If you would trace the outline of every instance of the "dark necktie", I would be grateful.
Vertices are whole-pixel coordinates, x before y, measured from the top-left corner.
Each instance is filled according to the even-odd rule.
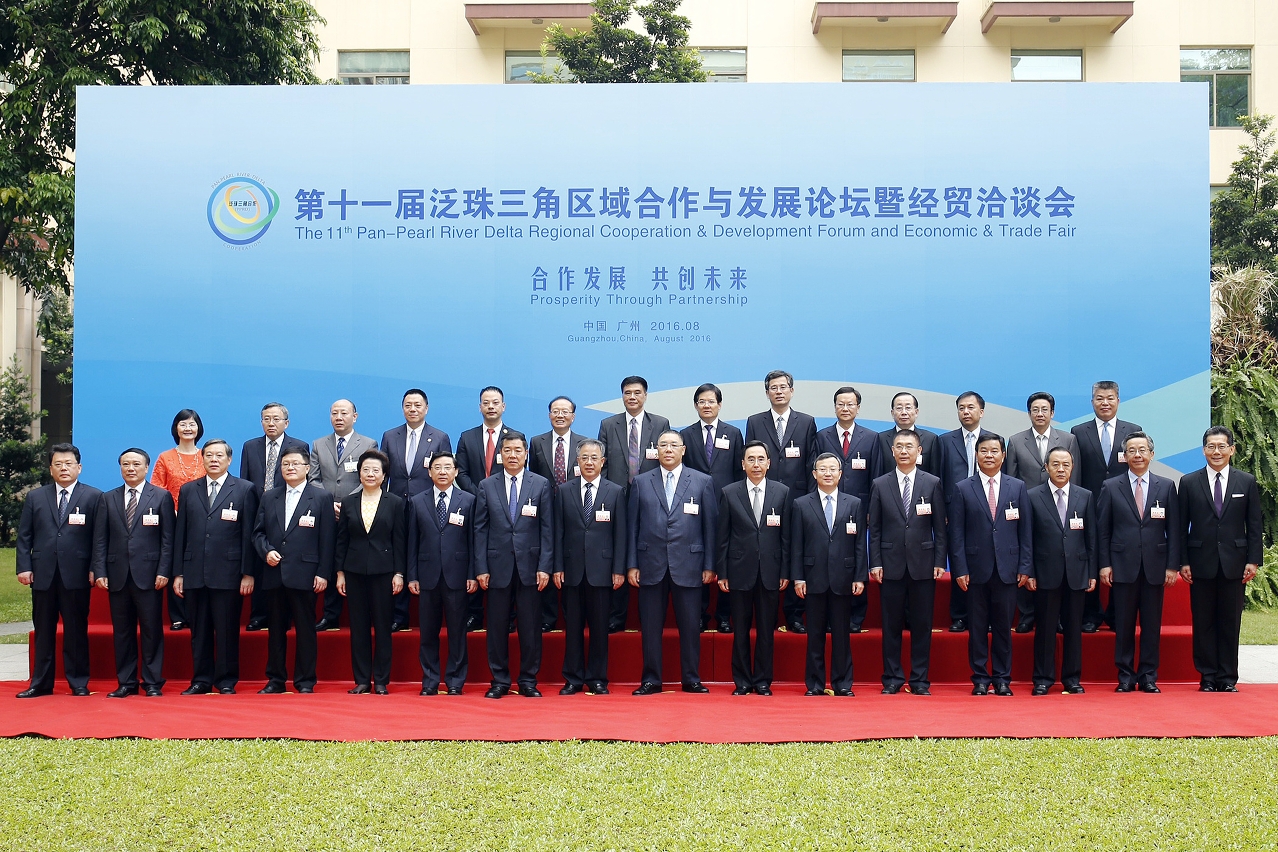
[[[639,471],[640,466],[639,455],[639,436],[638,423],[637,419],[631,419],[630,428],[628,439],[628,445],[627,456],[629,472],[629,480],[632,481]]]
[[[909,477],[904,477],[902,496],[904,511],[907,518],[909,517],[911,502],[911,481]]]
[[[340,462],[344,453],[345,445],[345,437],[338,437],[336,453],[337,461]]]
[[[557,436],[555,453],[554,458],[554,473],[556,485],[562,485],[566,479],[566,464],[564,446],[564,439]]]
[[[509,512],[510,522],[513,528],[518,514],[518,479],[512,476],[511,480],[509,496]]]
[[[59,524],[65,523],[69,496],[67,489],[61,489],[58,506],[59,516]]]
[[[1215,512],[1218,518],[1222,515],[1223,511],[1222,475],[1217,471],[1214,489],[1214,498]]]
[[[585,518],[589,523],[593,509],[594,498],[593,497],[593,483],[587,482],[585,485],[585,494],[583,506]]]
[[[130,528],[133,526],[136,514],[137,506],[137,489],[131,487],[128,491],[128,501],[126,507],[126,526]]]
[[[1056,491],[1056,504],[1062,528],[1066,526],[1067,514],[1067,506],[1065,496],[1063,489],[1059,488]]]
[[[446,497],[444,493],[440,491],[437,507],[437,524],[442,531],[447,522],[447,508]]]
[[[264,490],[270,490],[274,487],[275,471],[276,464],[278,460],[278,446],[277,442],[273,441],[269,444],[266,462],[266,469],[264,477]]]
[[[704,427],[706,431],[705,450],[707,464],[711,464],[714,446],[713,424],[708,424]]]

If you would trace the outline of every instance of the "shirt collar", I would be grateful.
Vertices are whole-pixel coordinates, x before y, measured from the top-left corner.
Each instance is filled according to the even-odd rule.
[[[817,490],[820,496],[822,504],[824,504],[826,497],[835,497],[837,502],[837,497],[838,493],[837,486],[834,491],[826,492],[818,485]]]
[[[570,441],[571,435],[571,427],[565,435],[561,435],[552,428],[551,433],[552,439],[557,440],[563,440],[566,442]]]
[[[713,432],[717,434],[719,430],[718,428],[719,424],[719,418],[716,418],[708,424],[703,420],[699,420],[701,430],[704,432],[705,428],[708,426],[712,427]]]
[[[588,483],[598,488],[602,474],[600,473],[593,479],[588,479],[583,475],[581,478],[583,491],[586,484]]]
[[[78,479],[66,486],[56,485],[57,491],[56,493],[60,494],[64,490],[68,492],[68,495],[73,492],[78,483]]]
[[[779,413],[772,409],[771,412],[772,423],[775,424],[778,418],[784,417],[788,424],[792,409],[788,406],[784,411]]]
[[[1138,479],[1144,480],[1146,484],[1148,484],[1149,478],[1149,473],[1147,470],[1145,474],[1138,476],[1129,470],[1128,473],[1129,484],[1134,486]]]
[[[978,425],[975,430],[968,430],[964,427],[960,429],[964,435],[964,441],[966,441],[969,435],[974,439],[978,439],[982,428]]]
[[[854,419],[852,425],[846,428],[836,421],[835,425],[837,434],[841,437],[845,433],[850,435],[854,432],[856,424]]]
[[[1214,483],[1217,474],[1222,475],[1225,480],[1228,480],[1231,466],[1227,464],[1220,471],[1216,471],[1208,467],[1207,469],[1210,482]]]
[[[423,421],[422,425],[416,428],[409,426],[406,422],[407,432],[409,434],[416,434],[420,435],[424,428],[425,422]]]
[[[210,486],[214,482],[218,483],[219,488],[222,486],[229,475],[229,472],[224,472],[221,476],[215,480],[206,474],[206,488]]]
[[[284,434],[281,434],[278,438],[272,439],[264,435],[265,445],[268,449],[274,444],[277,449],[281,448]]]
[[[445,502],[450,503],[454,485],[450,485],[446,491],[441,491],[437,486],[432,485],[436,502],[438,502],[439,497],[442,493],[445,497]]]
[[[993,477],[988,476],[983,472],[978,469],[977,473],[980,477],[982,482],[987,488],[991,480],[995,483],[996,487],[1001,486],[1001,481],[1000,479],[1001,471],[995,473]]]
[[[1105,421],[1098,417],[1094,417],[1095,425],[1098,430],[1102,428],[1107,423],[1110,425],[1111,429],[1114,428],[1116,420],[1116,414],[1115,417],[1109,421]]]
[[[898,480],[898,484],[914,476],[918,469],[916,465],[914,469],[908,473],[903,472],[898,465],[895,470]]]
[[[627,428],[633,422],[638,421],[642,429],[643,419],[646,412],[642,409],[638,415],[631,415],[628,411],[626,412]]]
[[[306,486],[305,479],[302,483],[295,487],[293,486],[289,486],[288,487],[286,483],[287,492],[300,495],[304,490]]]
[[[683,467],[682,462],[672,470],[668,472],[662,469],[661,478],[663,485],[667,477],[668,473],[673,473],[676,481],[677,482],[680,478]]]
[[[507,487],[509,487],[511,479],[519,481],[524,472],[522,469],[516,474],[512,475],[503,468],[503,474],[506,478]]]
[[[1057,491],[1060,490],[1064,492],[1064,495],[1067,501],[1071,490],[1069,481],[1059,488],[1049,481],[1048,483],[1053,499]]]

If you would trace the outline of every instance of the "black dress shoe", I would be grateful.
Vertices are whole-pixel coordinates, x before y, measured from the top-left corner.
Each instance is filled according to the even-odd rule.
[[[1017,624],[1014,632],[1022,634],[1032,632],[1034,629],[1034,621],[1031,619],[1022,619]]]
[[[807,689],[804,694],[806,696],[813,697],[818,696],[822,696],[827,695],[823,689],[821,690]]]
[[[806,634],[807,632],[805,625],[800,620],[793,620],[788,623],[787,627],[789,632],[799,634]]]
[[[256,694],[262,695],[269,694],[282,694],[286,692],[284,685],[279,683],[269,682]]]
[[[606,695],[610,694],[609,690],[606,684],[601,682],[599,682],[590,686],[588,691],[592,694],[597,695]]]
[[[509,691],[509,687],[504,685],[493,685],[485,692],[485,698],[494,699],[499,699],[505,696]]]
[[[773,695],[772,691],[769,686],[760,686],[755,688],[755,693],[760,696],[769,697]]]
[[[735,696],[742,696],[751,694],[752,690],[748,687],[736,687],[731,694]]]
[[[699,682],[684,684],[682,686],[682,691],[686,693],[701,694],[709,693],[709,689]]]
[[[1084,621],[1081,627],[1082,632],[1086,634],[1092,634],[1098,632],[1099,626],[1093,622],[1088,622]]]
[[[1133,692],[1135,688],[1133,684],[1129,683],[1119,683],[1115,689],[1115,692],[1120,693],[1129,693]]]
[[[967,622],[963,619],[955,619],[949,628],[949,632],[954,633],[967,632]]]
[[[625,628],[625,621],[609,621],[608,632],[612,634],[623,632]]]
[[[901,687],[897,685],[885,685],[881,690],[881,694],[890,695],[899,694]]]
[[[370,686],[366,684],[360,684],[348,690],[348,694],[356,695],[369,694],[371,690]]]
[[[1213,693],[1217,691],[1216,683],[1209,681],[1201,681],[1197,691]]]
[[[1216,690],[1217,692],[1230,693],[1238,693],[1237,685],[1230,683],[1218,683]]]
[[[378,695],[388,695],[388,688],[386,685],[376,684],[373,688],[373,694]]]
[[[187,628],[187,623],[183,621],[172,621],[170,627],[171,631],[179,631],[183,630]]]
[[[989,685],[983,683],[974,685],[971,695],[975,696],[983,696],[989,694]]]
[[[702,614],[699,619],[699,632],[706,632],[710,630],[711,620],[708,615]]]
[[[730,619],[724,618],[719,618],[717,625],[717,632],[721,634],[727,634],[732,632],[732,627]]]
[[[267,620],[264,618],[252,618],[251,617],[245,628],[249,631],[261,631],[267,627]]]
[[[407,631],[408,625],[403,622],[393,621],[390,627],[392,633]]]
[[[423,686],[418,694],[421,696],[434,696],[438,695],[438,686],[429,687]]]
[[[213,691],[211,685],[203,683],[192,683],[188,688],[182,691],[181,695],[204,695],[209,694]]]
[[[161,687],[155,686],[149,686],[145,688],[145,693],[146,697],[162,697],[162,691]]]
[[[74,687],[71,692],[72,696],[79,697],[88,697],[91,693],[87,687]]]
[[[122,686],[106,694],[108,698],[122,698],[137,695],[139,691],[137,687],[124,687]]]
[[[52,689],[45,689],[29,688],[16,694],[15,697],[24,699],[44,696],[52,694]]]
[[[837,697],[852,697],[855,695],[851,689],[841,688],[833,690],[834,695]]]
[[[307,686],[303,687],[297,687],[296,689],[297,693],[302,694],[313,694],[314,690],[313,687]]]
[[[1009,684],[1003,683],[998,683],[994,685],[994,693],[996,696],[1009,697],[1013,696],[1013,692],[1011,689]]]
[[[517,631],[517,622],[515,618],[511,618],[507,626],[507,630],[508,634],[515,634]]]
[[[565,696],[568,695],[573,695],[585,691],[584,685],[580,684],[565,683],[565,684],[559,691],[559,695]]]
[[[1140,685],[1140,690],[1145,693],[1150,694],[1161,694],[1161,689],[1157,686],[1155,682],[1147,682]]]
[[[917,687],[911,687],[910,691],[912,695],[919,696],[931,697],[930,687],[922,686]]]
[[[448,686],[447,689],[447,695],[452,696],[463,695],[463,687],[459,686]]]
[[[644,696],[662,693],[662,685],[657,683],[645,682],[632,692],[632,695],[639,696]]]
[[[1064,686],[1064,694],[1072,694],[1070,695],[1084,694],[1085,690],[1082,685],[1077,683]]]
[[[1047,685],[1037,684],[1033,687],[1031,695],[1034,696],[1044,696],[1048,694],[1049,688]]]
[[[475,631],[482,629],[482,620],[480,616],[472,614],[467,616],[464,625],[464,630],[468,632]]]
[[[544,696],[537,686],[533,685],[522,685],[518,687],[518,691],[521,696],[527,698],[540,698]]]
[[[339,629],[339,623],[337,619],[330,619],[326,617],[322,617],[316,624],[315,629],[319,632]]]
[[[219,694],[224,695],[233,695],[237,693],[234,687],[222,687],[217,690]]]
[[[859,634],[863,632],[862,624],[850,624],[849,629],[849,633],[854,634]]]
[[[556,629],[556,624],[552,622],[549,622],[540,624],[540,630],[542,634],[547,633],[552,631]]]

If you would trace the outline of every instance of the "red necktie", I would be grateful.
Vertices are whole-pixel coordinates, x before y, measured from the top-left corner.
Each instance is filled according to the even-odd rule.
[[[488,438],[486,446],[485,459],[485,476],[491,475],[491,470],[495,452],[495,446],[493,436],[495,430],[490,428],[488,430]]]
[[[846,460],[850,450],[850,442],[849,437],[850,433],[845,431],[843,434],[842,447],[842,454]]]

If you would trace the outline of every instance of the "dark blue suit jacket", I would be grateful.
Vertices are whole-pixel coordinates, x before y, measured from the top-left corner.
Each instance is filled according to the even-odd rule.
[[[1055,503],[1054,488],[1050,481],[1029,490],[1029,498],[1032,508],[1034,530],[1033,537],[1034,573],[1038,588],[1042,590],[1069,589],[1085,592],[1090,580],[1096,580],[1098,571],[1097,558],[1096,502],[1087,490],[1074,484],[1070,485],[1067,500],[1067,522],[1062,526]],[[1082,529],[1070,529],[1070,519],[1082,521]]]
[[[628,500],[628,537],[627,568],[640,570],[640,585],[653,585],[662,581],[668,571],[673,582],[678,586],[690,588],[702,586],[702,572],[715,572],[718,501],[711,478],[684,465],[676,485],[673,511],[668,511],[665,496],[665,471],[662,467],[637,475],[631,485]],[[691,502],[699,506],[696,514],[689,514],[684,507]]]
[[[822,495],[816,490],[793,501],[791,529],[791,579],[796,582],[806,582],[808,593],[819,594],[829,592],[851,596],[853,582],[867,582],[868,567],[865,563],[866,509],[858,498],[849,494],[838,492],[832,531],[827,527]],[[855,524],[855,532],[848,532],[848,523]]]
[[[1028,491],[1021,480],[1000,473],[997,510],[992,520],[990,514],[987,494],[983,491],[984,485],[979,474],[958,482],[947,511],[951,575],[955,577],[970,576],[973,583],[986,583],[996,576],[1004,583],[1015,584],[1020,573],[1033,578],[1033,523]],[[1007,510],[1015,508],[1020,518],[1007,520]]]
[[[844,457],[837,423],[817,432],[817,450],[815,457],[827,452],[834,453],[843,459],[843,470],[839,485],[840,491],[857,497],[867,509],[875,467],[875,456],[878,445],[878,434],[872,430],[855,423],[850,435],[848,456]],[[865,464],[860,467],[853,467],[859,461]]]
[[[436,499],[433,489],[418,494],[410,501],[408,511],[408,558],[406,582],[418,581],[425,590],[436,590],[442,578],[446,587],[453,590],[464,590],[467,581],[475,579],[474,561],[475,497],[455,484],[448,505],[449,517],[459,514],[463,517],[460,526],[447,519],[443,527],[439,527]]]
[[[715,434],[716,440],[727,437],[729,444],[728,448],[713,448],[711,459],[707,461],[705,449],[705,425],[699,420],[679,432],[686,446],[684,465],[711,477],[716,495],[722,496],[723,489],[731,484],[746,479],[742,463],[744,452],[744,439],[739,429],[719,419]]]
[[[593,501],[594,510],[589,517],[585,515],[581,497],[581,478],[569,478],[557,492],[554,516],[554,564],[556,573],[563,573],[565,586],[579,586],[584,579],[591,587],[611,588],[613,574],[624,575],[626,570],[627,518],[624,488],[600,475]],[[599,509],[609,511],[609,521],[599,521],[596,514]]]
[[[475,514],[475,576],[490,575],[489,588],[504,588],[511,585],[515,571],[524,586],[536,586],[536,573],[552,574],[553,570],[553,495],[549,481],[524,469],[518,497],[519,504],[513,527],[509,515],[509,498],[503,469],[498,468],[498,472],[480,482]],[[536,517],[523,515],[524,507],[530,505],[536,507]]]
[[[201,477],[183,485],[179,493],[179,507],[174,542],[174,577],[183,576],[185,588],[239,589],[242,576],[256,576],[260,568],[252,537],[259,500],[257,487],[247,480],[227,475],[213,505],[209,506],[207,478]],[[221,519],[223,509],[233,509],[237,514],[235,521]]]
[[[968,473],[964,430],[960,428],[938,436],[937,444],[941,457],[943,486],[947,505],[953,501],[957,484],[970,477]],[[978,438],[991,434],[986,429],[979,428]],[[977,472],[974,466],[973,476]]]
[[[132,527],[125,523],[125,485],[111,491],[103,496],[106,519],[106,567],[110,592],[123,591],[130,578],[139,589],[153,590],[157,576],[168,578],[173,574],[173,542],[176,519],[172,496],[167,490],[144,482],[140,488],[137,510]]]
[[[502,427],[494,437],[495,443],[493,459],[490,472],[485,472],[486,446],[485,426],[481,425],[464,431],[460,434],[456,455],[456,465],[458,470],[457,483],[464,489],[478,497],[480,493],[480,483],[488,476],[502,472],[501,451],[501,438],[512,431],[503,421]]]
[[[412,496],[430,490],[432,482],[429,476],[429,459],[437,452],[451,452],[451,443],[447,434],[425,423],[422,428],[415,458],[413,462],[411,477],[407,472],[405,456],[408,427],[404,424],[385,432],[381,438],[380,449],[390,458],[390,469],[387,476],[387,488],[407,503]]]
[[[817,431],[814,418],[791,408],[785,426],[785,434],[782,441],[778,443],[775,425],[775,413],[770,409],[750,416],[747,421],[745,441],[760,440],[768,445],[771,459],[767,477],[781,482],[791,490],[794,499],[815,489],[815,483],[812,472],[817,446]],[[788,447],[798,447],[799,457],[788,458],[783,450]]]
[[[286,486],[271,489],[262,496],[256,517],[253,540],[256,551],[261,561],[261,586],[265,589],[284,587],[297,590],[313,590],[315,576],[329,582],[333,580],[337,530],[332,495],[322,487],[308,484],[303,491],[287,528],[284,521]],[[266,563],[266,555],[273,550],[282,556],[280,564],[273,567]],[[311,526],[302,526],[302,517],[312,517]]]
[[[91,587],[90,572],[95,578],[105,576],[106,517],[102,501],[102,491],[78,481],[70,495],[66,519],[60,523],[55,484],[46,485],[29,492],[24,500],[17,538],[16,569],[17,574],[32,572],[34,576],[32,588],[41,591],[49,590],[56,571],[60,574],[63,585],[69,589],[83,589]],[[70,516],[77,512],[84,515],[84,524],[70,524]]]
[[[935,567],[944,568],[946,563],[946,510],[943,500],[943,488],[939,478],[916,467],[910,510],[906,511],[895,470],[875,479],[872,488],[868,520],[870,531],[870,568],[882,567],[884,580],[899,580],[908,577],[914,580],[925,580],[933,577]],[[931,507],[931,515],[917,514],[924,503]]]
[[[250,482],[257,488],[260,495],[264,489],[265,478],[266,436],[262,435],[245,442],[241,450],[239,478]],[[297,447],[309,451],[309,446],[306,442],[285,434],[280,437],[280,447],[275,463],[273,483],[274,487],[279,487],[283,482],[280,466],[280,460],[288,448]]]
[[[1126,472],[1105,481],[1098,503],[1099,568],[1112,567],[1113,582],[1134,583],[1143,572],[1148,583],[1162,585],[1165,580],[1165,571],[1179,571],[1181,564],[1182,527],[1179,517],[1179,501],[1174,483],[1169,479],[1148,473],[1149,493],[1145,495],[1145,510],[1143,518],[1138,515],[1129,476]],[[1155,519],[1150,508],[1161,505],[1165,510],[1165,518]]]

